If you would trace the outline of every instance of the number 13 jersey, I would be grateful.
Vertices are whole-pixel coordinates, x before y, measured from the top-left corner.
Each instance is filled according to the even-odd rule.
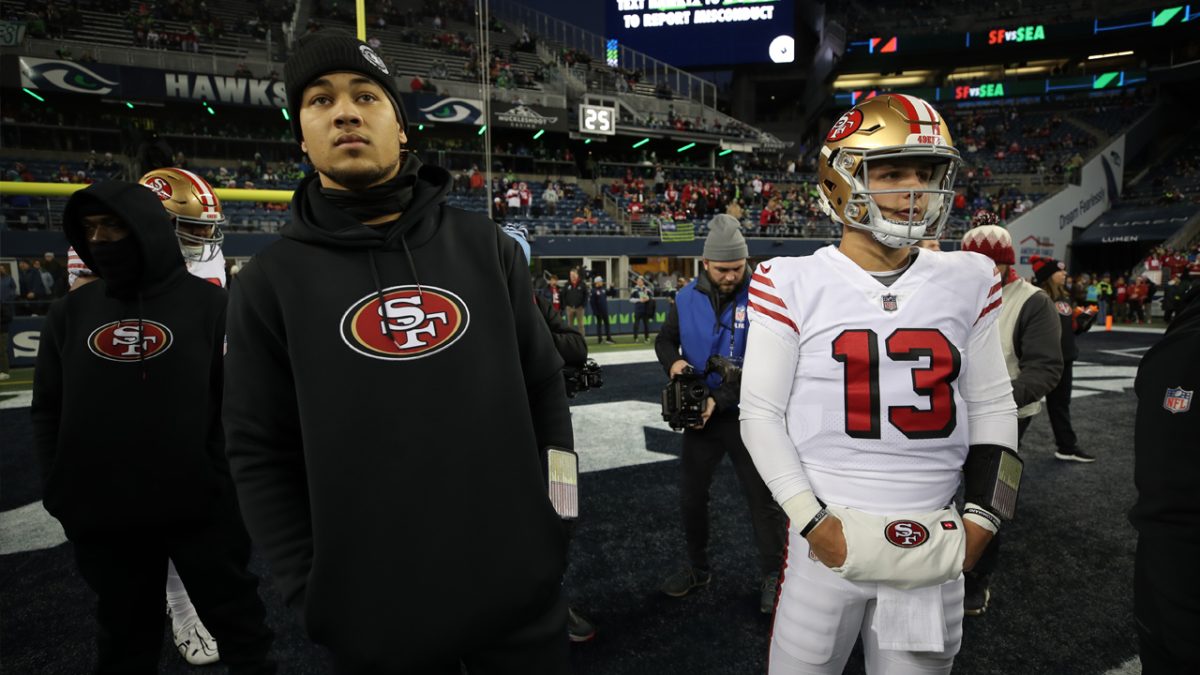
[[[970,444],[986,442],[1012,446],[1003,422],[989,425],[982,415],[1003,416],[1004,391],[1011,404],[1011,388],[995,327],[1003,290],[992,261],[976,253],[919,251],[907,270],[888,287],[832,245],[806,257],[773,259],[759,265],[751,278],[750,315],[754,327],[767,329],[796,347],[797,361],[784,414],[787,434],[815,495],[824,502],[880,513],[934,510],[952,501]],[[781,502],[791,495],[775,494]]]

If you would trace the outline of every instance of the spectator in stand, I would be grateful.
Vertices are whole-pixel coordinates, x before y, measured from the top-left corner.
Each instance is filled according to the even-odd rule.
[[[518,186],[518,193],[520,208],[522,216],[527,218],[531,216],[530,211],[532,200],[532,193],[526,182],[520,182]]]
[[[561,291],[561,301],[566,313],[568,327],[575,329],[582,335],[586,336],[585,327],[585,308],[588,301],[589,291],[581,278],[579,268],[572,268],[569,273],[569,280],[567,284]]]
[[[1156,285],[1161,285],[1162,281],[1162,275],[1164,252],[1161,247],[1154,247],[1144,261],[1145,265],[1145,276],[1148,280]]]
[[[1070,408],[1073,374],[1073,364],[1078,355],[1075,336],[1090,329],[1095,319],[1097,308],[1084,308],[1073,303],[1065,288],[1066,273],[1064,264],[1049,257],[1031,256],[1030,263],[1033,270],[1036,285],[1048,294],[1054,302],[1060,319],[1063,368],[1059,383],[1046,395],[1047,409],[1057,448],[1055,456],[1059,460],[1086,463],[1095,462],[1095,457],[1079,449],[1077,437],[1073,429],[1070,417]]]
[[[593,287],[590,293],[590,303],[597,329],[596,341],[599,345],[602,340],[609,344],[615,344],[611,336],[610,319],[608,309],[608,291],[603,276],[595,276],[593,280]]]
[[[559,200],[559,195],[557,190],[553,183],[547,181],[545,190],[542,197],[545,206],[546,215],[553,216],[557,214],[557,207]]]

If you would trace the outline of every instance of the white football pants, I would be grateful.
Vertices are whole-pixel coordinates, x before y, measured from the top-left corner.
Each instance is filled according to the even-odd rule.
[[[877,584],[852,582],[841,578],[821,563],[810,558],[807,541],[790,527],[787,560],[772,631],[768,667],[769,675],[838,675],[842,672],[859,635],[863,638],[866,671],[870,675],[926,675],[951,673],[954,658],[961,647],[964,591],[963,577],[941,585],[945,625],[944,650],[939,652],[900,651],[880,649],[874,627]]]

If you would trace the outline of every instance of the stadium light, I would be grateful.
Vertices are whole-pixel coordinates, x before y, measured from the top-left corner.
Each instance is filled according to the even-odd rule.
[[[1091,55],[1087,57],[1089,61],[1133,55],[1135,51],[1128,50],[1124,51],[1110,53]]]
[[[677,153],[681,153],[690,149],[694,147],[696,144],[694,141],[681,147],[677,149]]]
[[[45,102],[45,99],[27,88],[23,88],[24,93],[25,92],[40,102]]]
[[[540,129],[534,134],[533,139],[536,140],[540,138],[545,132],[545,130],[544,129]]]
[[[130,109],[134,109],[135,106],[130,102],[129,101],[125,101],[125,105]]]
[[[732,148],[724,150],[717,156],[725,156],[735,151]]]
[[[285,108],[281,108],[281,112],[283,117],[286,121],[290,121],[290,115],[287,109]]]
[[[647,143],[650,141],[650,138],[646,137],[648,138],[644,138],[640,141],[639,141],[631,146],[635,149],[638,148]]]
[[[487,124],[483,124],[485,125],[482,125],[477,133],[477,135],[478,135],[482,136],[485,132],[487,128]]]

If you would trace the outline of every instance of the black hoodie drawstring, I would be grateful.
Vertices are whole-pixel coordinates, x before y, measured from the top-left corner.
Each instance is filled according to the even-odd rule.
[[[387,317],[385,299],[373,249],[368,249],[369,265],[380,308],[379,310],[385,330],[393,343],[399,349],[401,347],[392,330],[390,322]],[[419,296],[423,304],[423,291],[417,275],[414,261],[405,240],[401,237],[403,247],[417,286]]]
[[[145,351],[144,328],[143,318],[144,312],[142,292],[137,292],[138,306],[138,341],[139,364],[141,372],[141,379],[144,381],[148,379],[145,364]]]

